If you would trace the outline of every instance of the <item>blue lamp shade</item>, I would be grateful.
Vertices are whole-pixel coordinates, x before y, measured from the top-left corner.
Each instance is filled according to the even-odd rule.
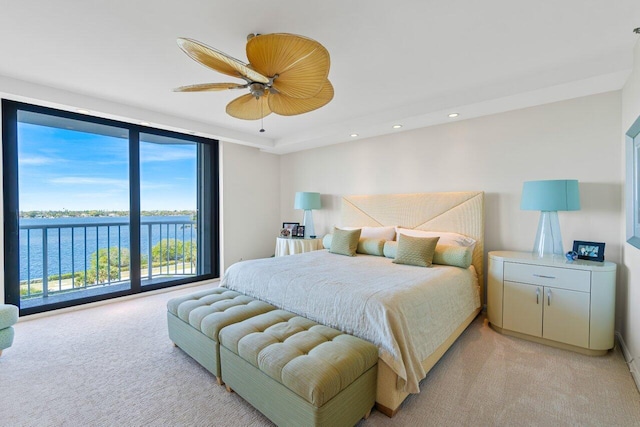
[[[305,227],[304,238],[314,238],[316,237],[313,219],[312,210],[321,208],[321,202],[320,193],[312,192],[296,192],[294,204],[294,209],[300,209],[304,210],[303,224]]]
[[[521,205],[521,210],[554,211],[567,211],[580,210],[579,185],[577,180],[544,180],[542,181],[532,181],[524,182],[522,194]]]
[[[544,180],[542,181],[532,181],[524,182],[521,203],[521,210],[536,210],[541,211],[533,253],[540,257],[560,255],[564,254],[562,239],[557,211],[571,211],[580,209],[579,185],[577,180]]]
[[[310,210],[317,209],[321,209],[321,202],[320,193],[312,192],[297,192],[295,196],[294,209]]]

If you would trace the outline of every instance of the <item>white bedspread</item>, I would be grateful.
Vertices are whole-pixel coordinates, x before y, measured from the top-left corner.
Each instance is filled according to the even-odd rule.
[[[348,257],[322,250],[290,256],[246,261],[232,265],[224,275],[221,285],[272,304],[281,308],[370,341],[380,347],[379,356],[400,378],[399,386],[407,392],[418,393],[420,380],[426,376],[421,364],[480,304],[479,289],[474,269],[465,270],[457,267],[437,266],[426,268],[393,264],[389,258],[363,255]]]

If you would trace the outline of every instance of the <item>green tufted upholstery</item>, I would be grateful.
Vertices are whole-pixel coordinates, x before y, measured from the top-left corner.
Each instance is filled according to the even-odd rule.
[[[226,327],[220,333],[222,375],[225,382],[239,394],[278,425],[353,425],[374,405],[375,397],[378,350],[373,344],[283,310],[274,310]]]
[[[216,289],[203,291],[186,296],[173,299],[168,302],[167,307],[169,312],[200,331],[207,336],[217,342],[220,329],[226,326],[265,312],[276,309],[272,305],[224,288],[214,288]]]
[[[171,299],[167,304],[167,316],[170,339],[179,347],[212,373],[217,376],[220,382],[219,343],[219,331],[226,326],[275,309],[274,306],[225,288],[218,287],[195,293],[182,297]]]
[[[14,330],[12,326],[17,322],[19,313],[18,309],[15,305],[0,304],[0,356],[3,350],[8,348],[12,345],[14,337]]]

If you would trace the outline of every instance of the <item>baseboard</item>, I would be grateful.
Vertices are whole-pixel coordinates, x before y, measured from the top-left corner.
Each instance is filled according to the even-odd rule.
[[[627,363],[633,379],[639,392],[640,392],[640,364],[638,358],[634,358],[634,357],[629,350],[623,338],[619,332],[615,333],[618,342],[619,342],[624,358]]]

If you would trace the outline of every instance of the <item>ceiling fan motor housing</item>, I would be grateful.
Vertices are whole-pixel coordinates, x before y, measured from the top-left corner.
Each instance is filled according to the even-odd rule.
[[[256,98],[260,98],[260,97],[265,95],[265,92],[266,88],[264,84],[258,83],[252,83],[249,85],[249,89],[252,95]]]

